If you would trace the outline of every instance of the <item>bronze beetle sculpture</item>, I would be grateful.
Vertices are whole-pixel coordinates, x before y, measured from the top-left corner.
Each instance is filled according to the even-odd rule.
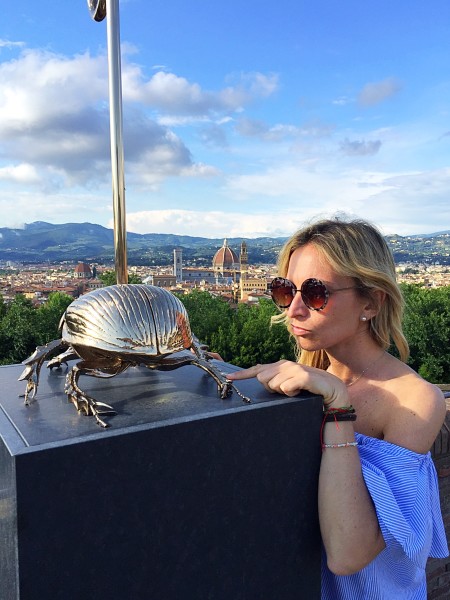
[[[100,22],[106,18],[107,12],[106,4],[106,0],[87,0],[88,8],[90,12],[92,19],[98,22]]]
[[[120,284],[97,289],[80,297],[70,304],[61,319],[62,339],[53,341],[37,348],[33,355],[23,362],[26,367],[18,380],[27,380],[24,403],[29,404],[29,397],[34,398],[38,387],[41,367],[44,361],[58,353],[48,364],[49,368],[57,367],[71,359],[82,359],[71,368],[66,377],[65,392],[79,411],[95,417],[98,424],[106,428],[107,424],[99,415],[115,413],[110,405],[97,401],[81,390],[77,383],[81,374],[105,378],[112,377],[132,366],[142,365],[151,369],[169,370],[190,364],[200,367],[211,375],[217,383],[221,398],[229,397],[233,388],[245,402],[251,402],[246,396],[242,395],[218,368],[210,362],[206,351],[192,334],[187,313],[181,301],[171,293],[159,287],[141,284]]]

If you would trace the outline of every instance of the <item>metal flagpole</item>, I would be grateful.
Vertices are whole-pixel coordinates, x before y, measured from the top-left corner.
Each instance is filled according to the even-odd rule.
[[[92,17],[95,21],[101,21],[107,16],[108,69],[109,73],[110,132],[113,200],[114,230],[115,267],[117,283],[125,285],[128,281],[127,257],[124,164],[122,102],[121,65],[119,12],[119,0],[87,0],[89,9]]]

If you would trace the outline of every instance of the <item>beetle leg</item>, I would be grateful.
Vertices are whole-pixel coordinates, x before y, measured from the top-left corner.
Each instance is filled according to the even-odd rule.
[[[70,360],[77,359],[80,357],[70,345],[69,348],[64,352],[55,357],[48,362],[47,367],[51,369],[56,368],[60,368],[61,364],[65,364],[67,367],[67,362]]]
[[[243,401],[244,402],[248,404],[250,404],[252,403],[251,399],[243,394],[231,381],[232,380],[226,380],[230,383],[231,387]]]
[[[26,405],[35,397],[39,383],[40,374],[41,368],[45,360],[57,352],[66,348],[67,348],[67,343],[61,340],[53,340],[46,345],[37,347],[34,353],[22,363],[26,367],[17,380],[26,380],[27,382],[26,388],[24,396]]]
[[[194,358],[191,364],[198,366],[210,374],[217,383],[221,399],[226,399],[232,394],[233,390],[238,394],[245,403],[251,403],[250,399],[239,391],[236,387],[226,376],[226,374],[222,373],[217,367],[208,360],[199,358]]]
[[[109,426],[106,422],[101,419],[99,415],[111,415],[116,413],[112,406],[96,400],[83,391],[78,385],[78,380],[81,374],[92,374],[98,370],[98,362],[95,368],[87,361],[80,361],[67,374],[65,386],[65,392],[70,400],[75,406],[79,412],[83,412],[87,416],[91,415],[95,417],[97,423],[101,426],[105,428]],[[105,377],[109,377],[114,376],[111,374],[106,374]]]
[[[209,373],[215,380],[218,386],[221,398],[225,399],[231,395],[233,390],[238,394],[245,403],[251,403],[251,399],[241,393],[237,387],[214,365],[210,361],[211,356],[208,356],[207,346],[201,345],[197,338],[193,336],[192,350],[194,351],[196,358],[192,360],[192,364],[196,365]]]

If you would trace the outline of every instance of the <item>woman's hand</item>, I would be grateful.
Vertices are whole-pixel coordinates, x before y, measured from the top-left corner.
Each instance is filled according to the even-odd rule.
[[[233,381],[252,378],[256,378],[268,391],[280,393],[290,397],[297,395],[301,390],[307,390],[314,394],[323,396],[325,406],[331,406],[336,407],[348,405],[348,394],[345,384],[338,378],[323,370],[299,364],[291,361],[282,360],[275,363],[265,364],[258,364],[250,368],[227,374],[227,378]]]

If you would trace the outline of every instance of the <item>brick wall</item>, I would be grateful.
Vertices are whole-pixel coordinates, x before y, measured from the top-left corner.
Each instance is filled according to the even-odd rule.
[[[446,398],[447,406],[447,413],[446,420],[432,448],[432,453],[438,476],[442,513],[448,541],[450,541],[450,398]],[[450,597],[450,558],[442,559],[431,558],[428,563],[427,568],[428,594],[428,600],[448,600]]]

